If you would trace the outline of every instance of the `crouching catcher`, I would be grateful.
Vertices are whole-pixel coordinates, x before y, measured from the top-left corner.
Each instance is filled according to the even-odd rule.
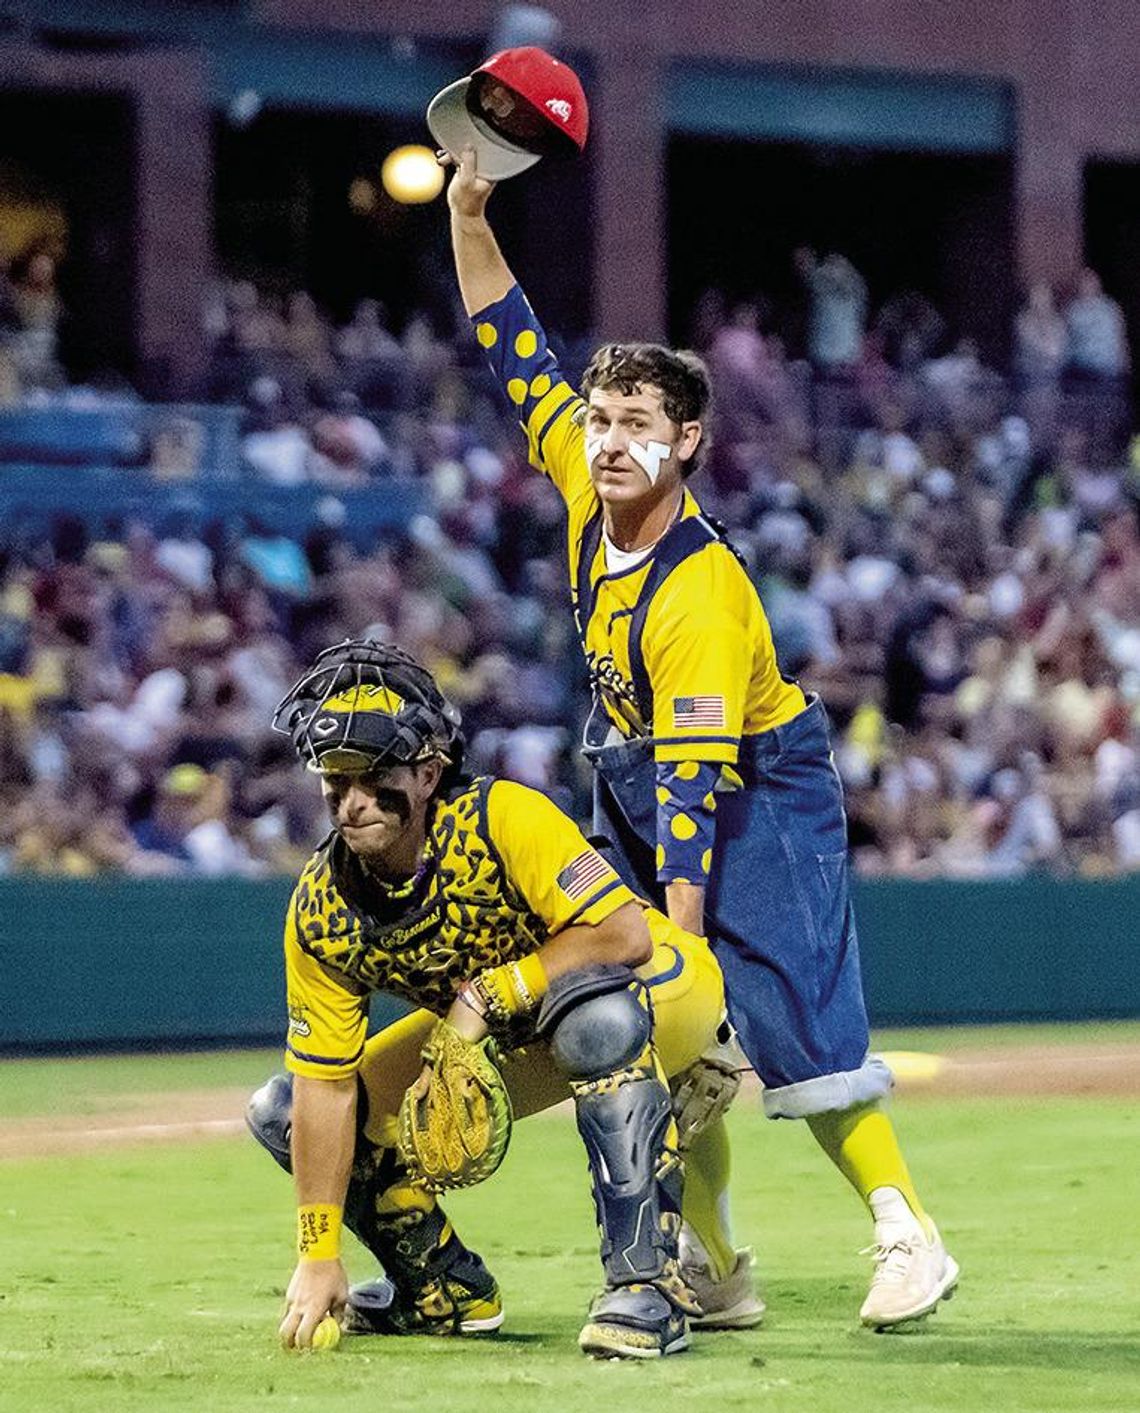
[[[511,782],[465,776],[459,718],[426,670],[398,648],[352,640],[323,653],[279,706],[274,720],[320,780],[334,829],[302,872],[287,913],[285,943],[289,1020],[285,1068],[253,1096],[246,1116],[254,1135],[294,1177],[298,1206],[298,1258],[280,1331],[284,1344],[307,1347],[320,1320],[330,1312],[353,1334],[476,1334],[497,1329],[504,1319],[500,1289],[479,1256],[464,1246],[437,1200],[437,1190],[482,1181],[496,1169],[507,1148],[512,1123],[572,1095],[593,1181],[605,1282],[578,1340],[584,1352],[601,1357],[657,1357],[686,1347],[689,1315],[702,1315],[678,1265],[684,1149],[695,1178],[684,1218],[706,1245],[725,1246],[727,1151],[722,1115],[734,1086],[714,1052],[724,1004],[720,970],[706,945],[636,898],[569,819],[542,794]],[[379,1260],[385,1276],[349,1289],[339,1249],[343,1225]],[[406,999],[418,1009],[366,1040],[369,997],[378,990]],[[764,1308],[749,1287],[740,1324],[755,1323]],[[669,1080],[685,1102],[678,1129]]]

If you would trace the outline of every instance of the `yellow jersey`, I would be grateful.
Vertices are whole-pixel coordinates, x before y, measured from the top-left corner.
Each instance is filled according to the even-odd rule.
[[[324,842],[303,870],[288,908],[284,938],[289,1023],[284,1064],[294,1073],[319,1078],[341,1078],[356,1072],[363,1056],[370,994],[384,991],[443,1016],[461,984],[485,969],[514,961],[537,950],[550,936],[573,923],[598,923],[636,897],[566,815],[544,795],[518,783],[482,778],[437,801],[430,819],[424,879],[411,900],[385,906],[385,897],[371,886],[356,857],[335,833]]]
[[[790,720],[804,710],[807,701],[798,685],[782,677],[778,667],[770,627],[755,587],[733,550],[704,518],[697,500],[686,487],[677,521],[698,520],[707,533],[690,535],[682,558],[662,577],[654,563],[679,528],[677,524],[642,561],[623,571],[608,574],[601,532],[601,506],[589,474],[584,437],[585,402],[565,380],[530,305],[516,284],[503,299],[474,316],[476,335],[526,434],[531,464],[551,478],[568,508],[568,566],[576,617],[597,704],[624,739],[652,737],[657,762],[699,761],[732,765],[737,761],[740,737],[759,733]]]

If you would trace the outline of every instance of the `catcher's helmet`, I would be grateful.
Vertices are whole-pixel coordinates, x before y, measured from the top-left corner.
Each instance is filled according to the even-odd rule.
[[[371,640],[348,640],[321,652],[315,662],[278,705],[273,716],[273,728],[289,736],[299,757],[311,770],[357,772],[385,766],[413,765],[436,756],[458,771],[465,751],[458,709],[444,698],[430,673],[401,648]]]
[[[588,130],[588,105],[575,71],[538,47],[526,46],[499,51],[467,77],[448,86],[434,97],[427,111],[427,124],[438,143],[456,158],[468,144],[475,148],[478,175],[495,181],[516,175],[547,155],[571,155],[585,148]]]

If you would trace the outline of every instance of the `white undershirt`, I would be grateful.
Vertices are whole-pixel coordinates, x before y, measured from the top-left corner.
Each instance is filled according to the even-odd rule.
[[[606,574],[619,573],[631,569],[643,561],[655,547],[656,543],[644,548],[628,551],[621,549],[614,544],[607,532],[603,529],[603,540]]]
[[[621,573],[637,566],[654,550],[659,542],[680,517],[684,503],[683,493],[678,501],[675,513],[666,529],[650,545],[630,551],[622,550],[613,542],[604,526],[602,536],[604,557],[607,574]]]

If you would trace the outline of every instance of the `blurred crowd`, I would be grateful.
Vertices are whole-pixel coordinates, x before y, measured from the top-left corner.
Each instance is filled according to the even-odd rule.
[[[47,536],[0,530],[0,869],[78,874],[273,873],[297,869],[323,828],[319,789],[268,727],[274,705],[319,647],[364,632],[398,641],[425,660],[463,711],[474,764],[538,786],[584,816],[589,784],[575,750],[586,689],[567,608],[561,502],[525,464],[518,431],[483,371],[472,339],[417,316],[396,332],[373,300],[336,328],[304,292],[273,300],[247,284],[219,287],[206,315],[215,350],[208,395],[244,406],[241,453],[249,475],[280,486],[313,486],[333,509],[308,533],[268,519],[186,510],[99,520],[57,515]],[[1062,308],[1045,287],[1032,291],[1013,329],[1011,366],[991,369],[920,294],[903,291],[873,311],[861,275],[842,255],[798,254],[805,309],[806,346],[790,349],[757,302],[730,307],[713,291],[695,309],[692,339],[712,366],[716,403],[710,454],[694,490],[730,528],[762,591],[784,670],[822,695],[833,717],[857,866],[867,874],[1013,876],[1039,867],[1094,876],[1140,865],[1140,444],[1129,440],[1129,353],[1121,312],[1087,270]],[[335,512],[337,490],[382,485],[389,478],[416,478],[427,506],[409,525],[363,544]],[[569,373],[576,374],[584,350],[564,349]]]

